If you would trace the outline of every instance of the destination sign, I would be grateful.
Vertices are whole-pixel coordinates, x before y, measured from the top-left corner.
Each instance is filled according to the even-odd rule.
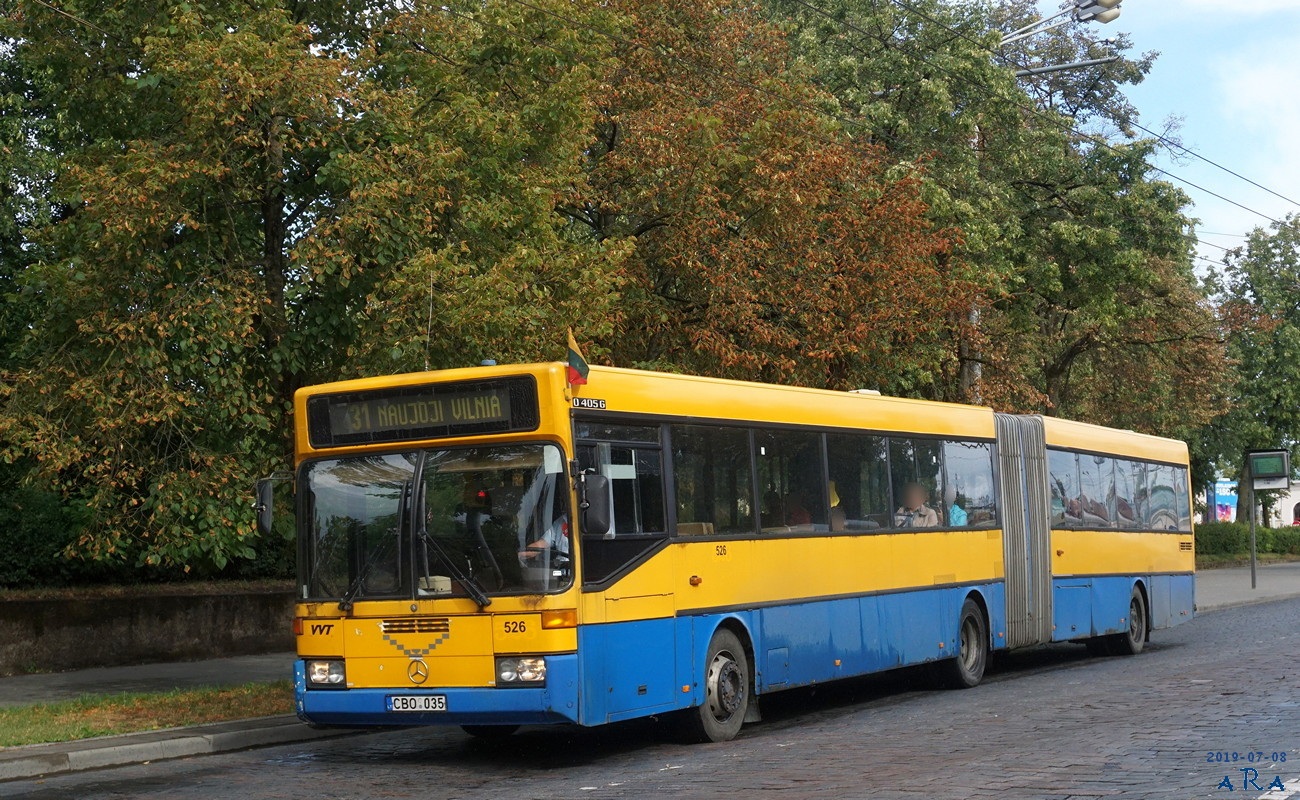
[[[470,383],[435,384],[313,397],[308,400],[309,437],[313,448],[507,432],[536,429],[538,422],[536,389],[532,378],[522,377]]]

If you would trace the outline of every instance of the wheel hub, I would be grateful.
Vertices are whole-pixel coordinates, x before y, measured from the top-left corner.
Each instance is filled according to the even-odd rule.
[[[717,654],[710,666],[707,678],[707,699],[710,711],[719,722],[728,720],[744,706],[745,690],[743,678],[739,666],[729,653],[722,652]]]
[[[960,655],[963,666],[968,670],[975,668],[977,659],[975,638],[977,631],[973,620],[967,619],[961,628],[960,647]]]

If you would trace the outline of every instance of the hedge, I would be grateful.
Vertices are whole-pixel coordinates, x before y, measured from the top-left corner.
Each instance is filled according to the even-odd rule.
[[[233,561],[220,574],[188,575],[178,569],[143,568],[134,564],[120,562],[100,563],[69,557],[64,552],[76,541],[87,522],[85,513],[51,490],[23,482],[24,465],[0,463],[0,589],[50,588],[91,584],[137,585],[143,583],[185,581],[197,578],[254,580],[286,578],[293,575],[296,555],[291,516],[285,515],[275,534],[260,538],[253,546],[257,554],[254,559]]]
[[[1196,526],[1195,533],[1196,551],[1201,554],[1224,555],[1241,555],[1249,552],[1249,524],[1234,522],[1213,522]],[[1285,554],[1300,555],[1300,527],[1288,526],[1277,528],[1257,527],[1256,532],[1256,548],[1259,553]]]

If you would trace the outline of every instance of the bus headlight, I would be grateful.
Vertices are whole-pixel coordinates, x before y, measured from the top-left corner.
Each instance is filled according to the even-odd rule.
[[[496,659],[497,686],[531,686],[536,687],[545,683],[546,675],[546,662],[544,657],[506,657]]]
[[[340,660],[315,660],[307,662],[306,676],[308,685],[319,688],[346,688],[346,683],[344,662]]]

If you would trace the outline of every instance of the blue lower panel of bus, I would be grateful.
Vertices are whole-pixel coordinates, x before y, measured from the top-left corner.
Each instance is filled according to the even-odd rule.
[[[988,612],[993,647],[1005,641],[1005,606],[1002,583],[948,587],[765,608],[754,612],[755,632],[756,687],[760,693],[882,671],[952,657],[957,653],[958,618],[965,599],[973,594],[982,601]]]
[[[1147,596],[1151,630],[1162,629],[1190,620],[1194,614],[1195,587],[1193,575],[1146,575],[1140,576],[1068,577],[1053,579],[1053,641],[1064,641],[1120,633],[1128,630],[1128,617],[1131,594],[1134,586],[1140,584]]]
[[[295,662],[295,682],[298,717],[315,724],[349,726],[451,724],[506,725],[573,722],[577,719],[578,657],[573,654],[547,656],[547,687],[539,689],[513,688],[459,688],[306,690],[304,661]],[[396,712],[388,710],[388,698],[394,696],[441,696],[445,698],[445,712]]]
[[[1002,583],[948,587],[650,620],[582,626],[579,630],[579,650],[582,654],[580,724],[592,725],[667,712],[703,703],[706,650],[715,631],[724,623],[741,628],[751,646],[757,692],[765,693],[946,658],[955,655],[959,612],[966,597],[975,593],[989,611],[993,647],[1005,641],[1005,605]]]

